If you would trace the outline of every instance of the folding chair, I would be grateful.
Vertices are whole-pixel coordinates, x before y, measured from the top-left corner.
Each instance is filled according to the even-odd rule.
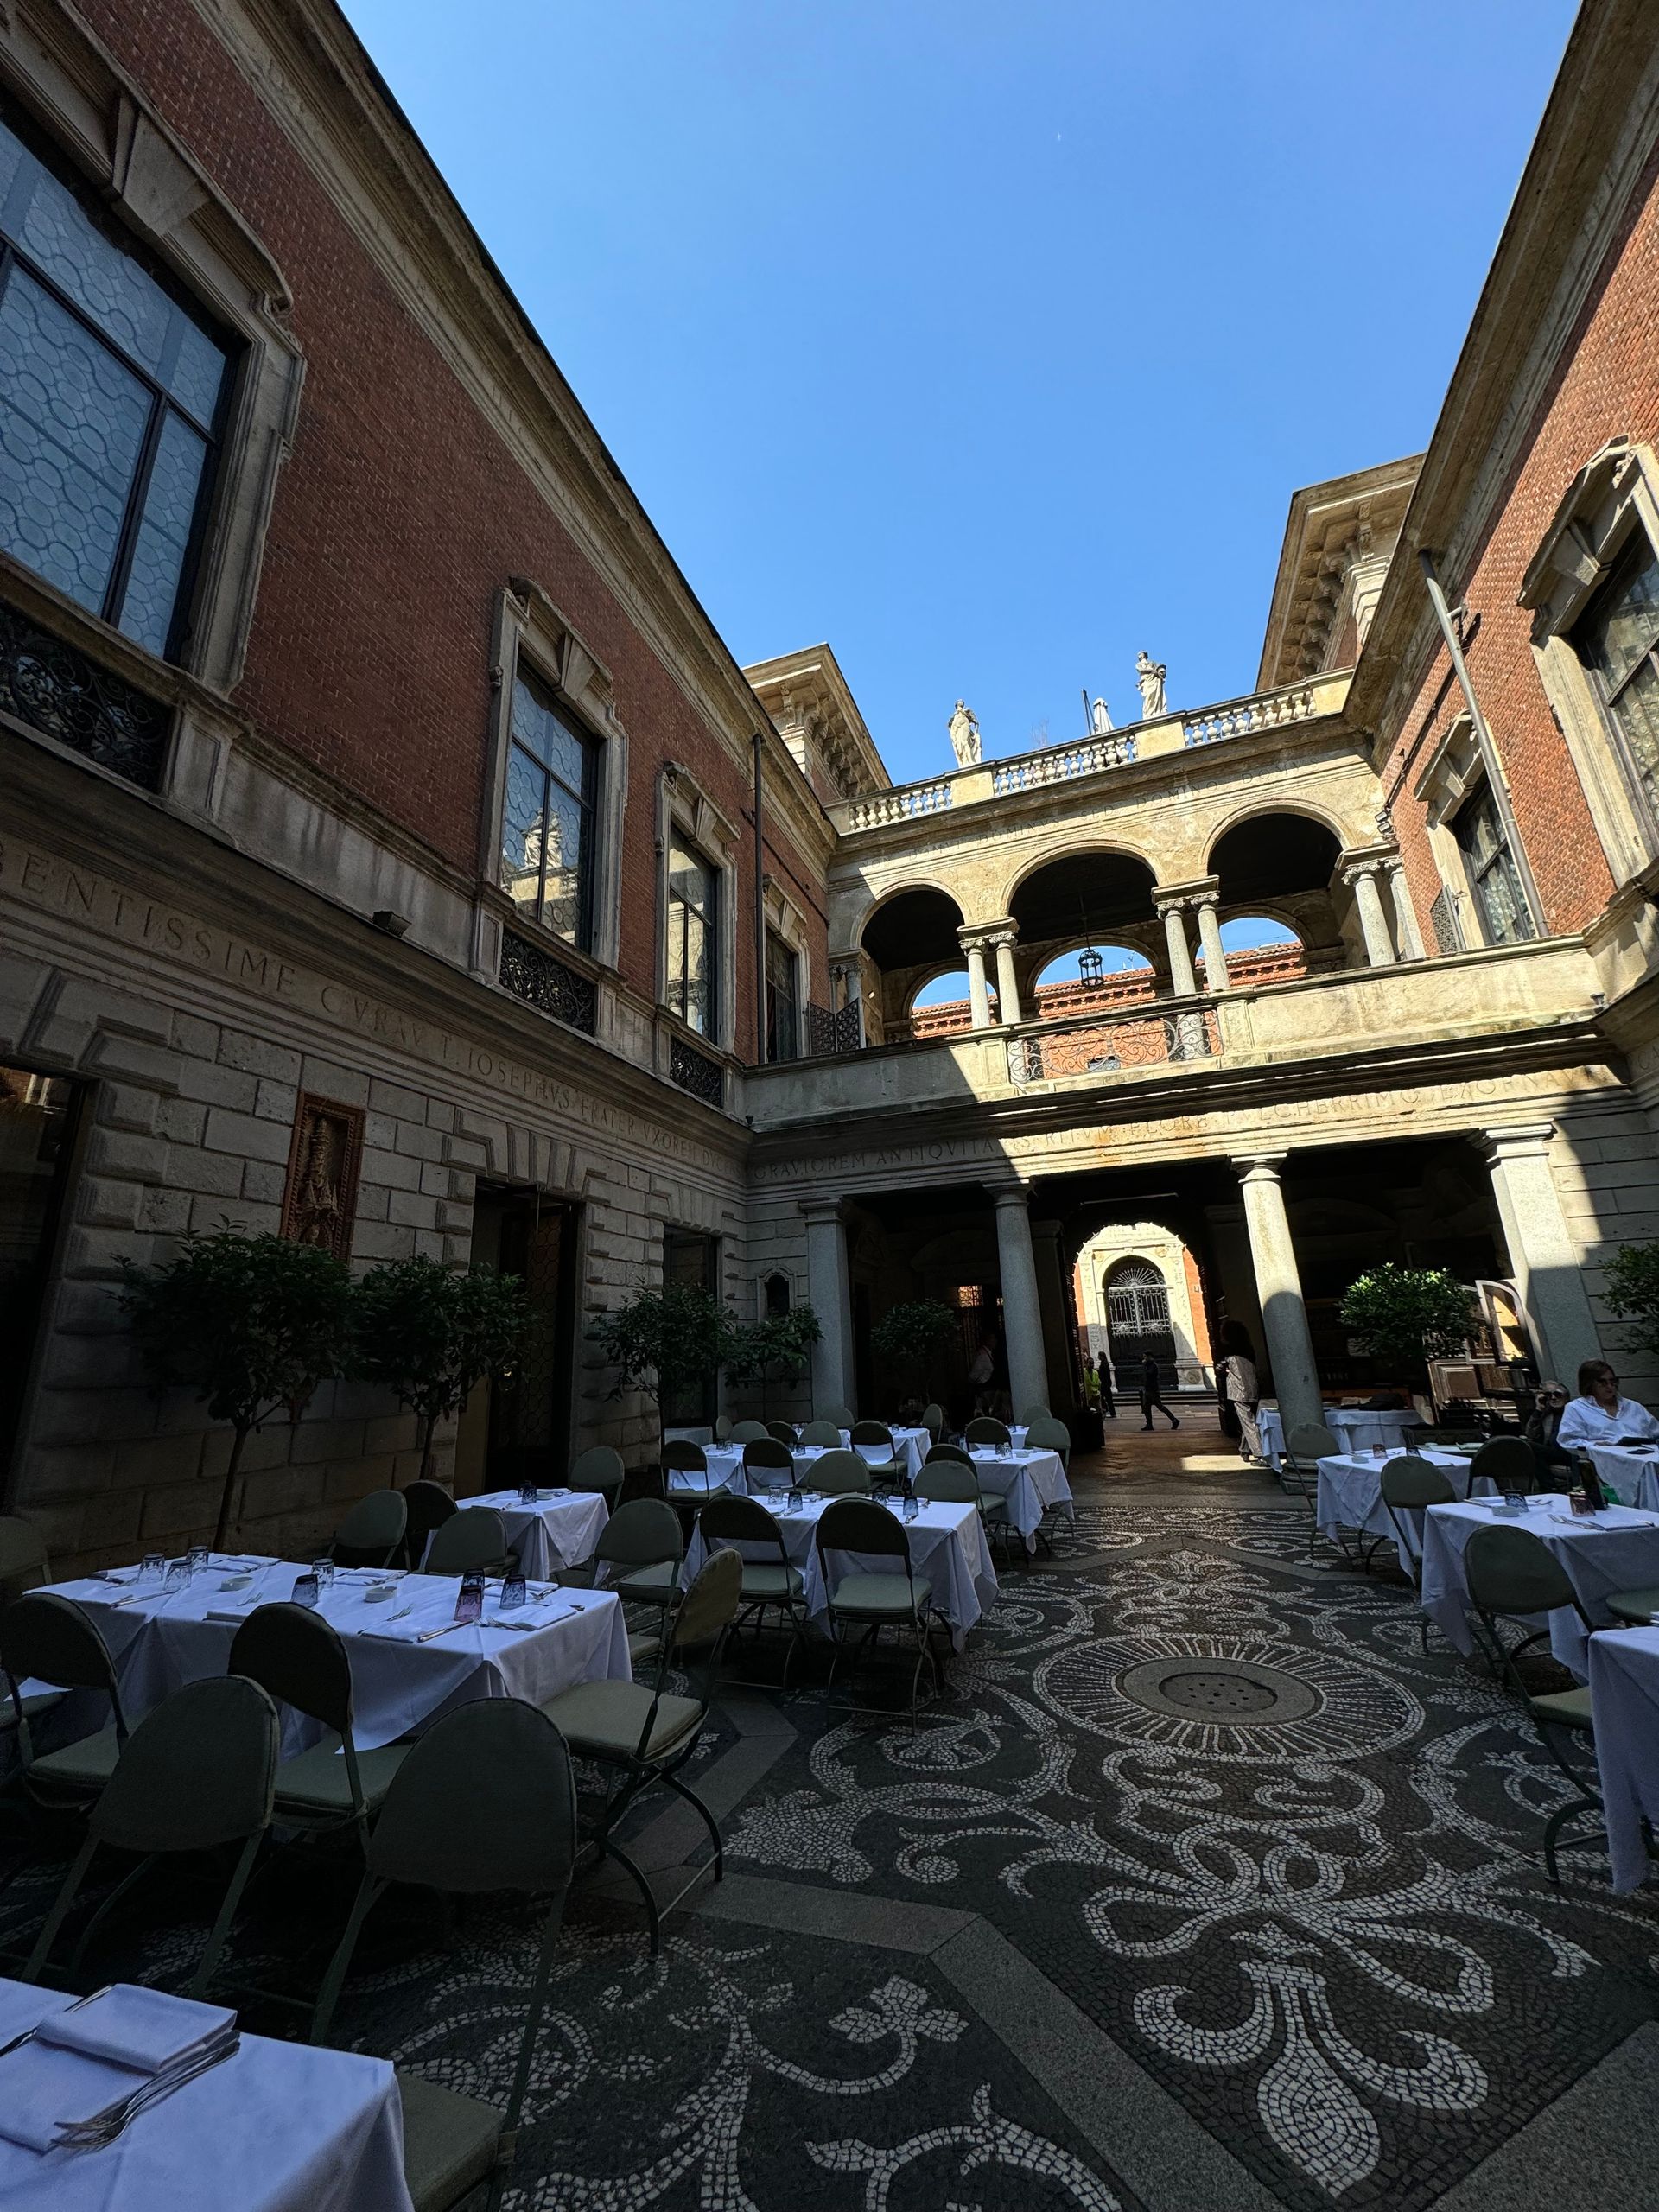
[[[606,1499],[608,1507],[613,1509],[618,1501],[626,1471],[620,1453],[612,1446],[596,1444],[583,1450],[571,1465],[568,1478],[568,1486],[574,1491],[601,1494]]]
[[[853,1449],[839,1449],[824,1452],[813,1464],[803,1485],[822,1495],[869,1494],[872,1488],[870,1465]]]
[[[886,1506],[870,1498],[846,1497],[835,1500],[820,1516],[815,1532],[815,1541],[835,1644],[826,1695],[832,1688],[842,1647],[842,1627],[863,1627],[866,1632],[855,1654],[853,1666],[876,1643],[883,1628],[891,1628],[898,1638],[912,1632],[918,1639],[918,1656],[912,1680],[911,1712],[914,1726],[922,1665],[926,1662],[936,1694],[941,1680],[928,1635],[932,1611],[931,1580],[914,1573],[905,1523]],[[899,1559],[902,1572],[855,1570],[833,1579],[829,1557],[836,1552]]]
[[[466,1507],[447,1520],[432,1536],[422,1569],[428,1575],[503,1574],[508,1566],[509,1550],[502,1514],[492,1508]]]
[[[404,1494],[392,1490],[382,1490],[367,1494],[354,1503],[337,1529],[329,1554],[335,1566],[382,1567],[390,1567],[405,1541],[409,1510]]]
[[[452,1495],[440,1484],[430,1480],[416,1479],[403,1491],[407,1515],[402,1554],[405,1566],[418,1570],[424,1558],[428,1545],[437,1529],[454,1516],[459,1510]]]
[[[410,1747],[398,1743],[360,1751],[355,1744],[353,1696],[349,1657],[338,1630],[314,1610],[285,1601],[258,1606],[238,1629],[228,1656],[226,1672],[257,1682],[278,1706],[287,1706],[320,1723],[327,1732],[322,1742],[280,1763],[275,1779],[278,1822],[318,1831],[354,1825],[365,1853],[369,1828]]]
[[[791,1636],[779,1687],[786,1693],[792,1659],[805,1637],[807,1618],[803,1575],[789,1560],[781,1530],[772,1515],[753,1497],[730,1496],[713,1501],[699,1516],[703,1539],[711,1554],[719,1546],[747,1543],[775,1553],[775,1558],[755,1560],[741,1554],[743,1568],[736,1628],[753,1616],[757,1642],[768,1609],[782,1610],[790,1623]]]

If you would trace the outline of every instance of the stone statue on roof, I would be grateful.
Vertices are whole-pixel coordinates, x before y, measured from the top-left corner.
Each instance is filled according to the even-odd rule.
[[[979,764],[982,758],[980,730],[976,716],[963,699],[958,698],[949,722],[949,731],[957,765],[963,767]]]
[[[1096,696],[1092,702],[1090,712],[1090,725],[1092,733],[1097,734],[1111,733],[1114,728],[1104,696]]]
[[[1138,655],[1136,665],[1136,683],[1142,697],[1142,719],[1153,719],[1166,713],[1166,664],[1154,662],[1143,648]]]

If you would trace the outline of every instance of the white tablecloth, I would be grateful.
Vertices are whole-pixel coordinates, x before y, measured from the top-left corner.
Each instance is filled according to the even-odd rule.
[[[1628,1892],[1642,1885],[1651,1866],[1642,1829],[1644,1818],[1659,1831],[1659,1627],[1603,1631],[1590,1640],[1589,1669],[1597,1754],[1615,1891]]]
[[[519,1616],[543,1624],[522,1630],[499,1627],[500,1585],[488,1585],[483,1620],[419,1643],[392,1640],[409,1633],[442,1627],[454,1617],[459,1577],[404,1576],[389,1603],[368,1604],[365,1592],[381,1578],[371,1570],[340,1570],[319,1610],[345,1638],[353,1675],[355,1742],[363,1749],[382,1746],[473,1697],[512,1696],[539,1704],[582,1681],[607,1677],[632,1679],[621,1605],[610,1592],[554,1589]],[[299,1568],[292,1561],[264,1561],[244,1590],[225,1590],[225,1568],[209,1568],[178,1593],[92,1580],[53,1586],[91,1611],[111,1649],[129,1719],[135,1719],[188,1681],[224,1674],[238,1624],[259,1605],[289,1599]],[[317,1739],[317,1727],[289,1714],[283,1747],[290,1753]]]
[[[1349,1452],[1376,1446],[1392,1446],[1402,1445],[1407,1429],[1421,1426],[1421,1417],[1413,1408],[1387,1411],[1325,1407],[1319,1419]],[[1257,1416],[1264,1456],[1276,1470],[1285,1446],[1281,1414],[1273,1408],[1261,1408]]]
[[[597,1493],[550,1490],[540,1493],[535,1506],[521,1501],[516,1489],[466,1499],[465,1506],[490,1508],[502,1515],[509,1545],[518,1552],[524,1573],[531,1580],[545,1580],[557,1569],[576,1566],[589,1559],[609,1516],[605,1497]]]
[[[1645,1452],[1624,1447],[1592,1445],[1586,1447],[1589,1457],[1599,1475],[1616,1487],[1621,1501],[1649,1511],[1659,1510],[1659,1448]]]
[[[1606,1597],[1623,1590],[1659,1583],[1659,1518],[1631,1509],[1611,1506],[1592,1518],[1573,1516],[1564,1495],[1541,1495],[1527,1499],[1525,1514],[1497,1524],[1523,1527],[1539,1536],[1560,1562],[1593,1625],[1607,1623]],[[1469,1654],[1476,1648],[1469,1623],[1462,1552],[1474,1529],[1493,1521],[1492,1510],[1471,1503],[1429,1508],[1426,1519],[1421,1593],[1424,1609],[1457,1649]],[[1582,1681],[1587,1675],[1586,1636],[1576,1610],[1562,1606],[1529,1624],[1549,1628],[1552,1654]]]
[[[773,1486],[771,1481],[751,1484],[745,1472],[742,1446],[726,1445],[705,1448],[708,1485],[698,1473],[678,1469],[668,1471],[667,1487],[671,1494],[697,1497],[709,1487],[723,1484],[734,1491],[766,1497]],[[911,1481],[919,1472],[931,1440],[925,1430],[893,1430],[894,1455],[904,1460]],[[830,1446],[798,1447],[792,1454],[796,1483],[804,1486],[810,1483],[813,1463]],[[855,1448],[871,1465],[882,1464],[886,1457],[879,1444],[850,1447],[844,1430],[841,1449]],[[782,1468],[764,1471],[775,1478],[776,1487],[785,1492],[791,1485],[788,1474]]]
[[[931,1581],[933,1605],[948,1623],[958,1650],[985,1608],[995,1601],[999,1586],[978,1514],[973,1505],[932,1502],[917,1507],[914,1520],[900,1516],[909,1541],[912,1573]],[[769,1505],[780,1529],[788,1559],[802,1571],[809,1618],[827,1626],[828,1599],[815,1541],[817,1522],[830,1500],[809,1498],[794,1512]],[[890,1557],[848,1554],[832,1554],[836,1575],[853,1571],[902,1572]],[[686,1574],[689,1581],[703,1562],[706,1551],[700,1527],[687,1553]]]
[[[1394,1539],[1397,1548],[1402,1541],[1381,1496],[1381,1474],[1389,1459],[1346,1453],[1319,1460],[1315,1522],[1321,1534],[1336,1542],[1342,1529]],[[1468,1457],[1427,1447],[1419,1455],[1426,1461],[1444,1471],[1459,1497],[1469,1497],[1471,1463]],[[1420,1512],[1402,1513],[1402,1528],[1408,1554],[1414,1561],[1421,1550]],[[1495,1486],[1489,1478],[1481,1477],[1475,1485],[1474,1495],[1492,1494]]]
[[[0,2212],[413,2212],[404,2177],[402,2107],[393,2068],[379,2058],[246,2035],[232,2056],[138,2116],[115,2143],[98,2152],[39,2154],[0,2138]],[[0,1980],[0,2043],[36,2023],[52,2003],[52,1992]]]
[[[1061,1510],[1068,1519],[1075,1519],[1074,1503],[1063,1463],[1058,1452],[1043,1449],[1029,1451],[1011,1447],[1006,1453],[993,1447],[969,1447],[982,1493],[1003,1495],[1007,1499],[1010,1522],[1033,1551],[1035,1546],[1035,1532],[1049,1510]]]

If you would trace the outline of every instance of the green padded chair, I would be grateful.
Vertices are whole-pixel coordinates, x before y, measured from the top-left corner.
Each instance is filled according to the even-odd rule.
[[[1617,1620],[1631,1626],[1649,1626],[1659,1615],[1659,1586],[1646,1586],[1615,1593],[1606,1599],[1607,1609]]]
[[[1520,1436],[1505,1435],[1490,1438],[1471,1459],[1471,1489],[1475,1478],[1491,1478],[1498,1492],[1517,1491],[1527,1493],[1535,1486],[1538,1469],[1537,1459],[1531,1445]]]
[[[23,1783],[30,1796],[45,1808],[86,1808],[99,1796],[113,1771],[129,1732],[113,1661],[92,1614],[77,1603],[54,1592],[36,1591],[19,1597],[0,1616],[0,1658],[7,1680],[10,1707]],[[76,1690],[100,1693],[110,1700],[111,1721],[102,1728],[59,1749],[40,1754],[35,1748],[30,1725],[59,1701],[59,1694]],[[51,1694],[23,1697],[19,1685],[29,1679],[51,1685]]]
[[[1391,1524],[1399,1564],[1421,1593],[1422,1567],[1422,1516],[1430,1506],[1456,1503],[1457,1492],[1447,1473],[1417,1456],[1404,1453],[1385,1463],[1380,1473],[1380,1494]],[[1427,1652],[1429,1622],[1425,1614],[1420,1623],[1423,1649]]]
[[[976,1507],[988,1539],[1009,1544],[1013,1534],[1007,1497],[982,1490],[977,1470],[965,1454],[962,1461],[931,1453],[913,1484],[913,1492],[918,1500],[972,1503]]]
[[[1590,1630],[1591,1624],[1563,1567],[1538,1535],[1522,1528],[1493,1524],[1476,1529],[1465,1548],[1464,1567],[1470,1598],[1497,1657],[1500,1672],[1525,1700],[1529,1715],[1554,1765],[1578,1795],[1555,1811],[1546,1825],[1542,1849],[1551,1882],[1560,1883],[1556,1859],[1562,1831],[1573,1821],[1592,1816],[1598,1825],[1586,1834],[1571,1838],[1567,1847],[1585,1848],[1603,1841],[1602,1804],[1593,1758],[1593,1726],[1590,1693],[1586,1686],[1537,1695],[1527,1690],[1515,1661],[1529,1645],[1548,1637],[1548,1628],[1532,1632],[1512,1649],[1505,1646],[1497,1627],[1500,1618],[1529,1616],[1570,1606]],[[1586,1767],[1575,1767],[1562,1750],[1562,1742],[1580,1742],[1589,1738],[1592,1752]]]
[[[646,1790],[660,1783],[696,1809],[711,1837],[715,1880],[723,1873],[723,1848],[714,1815],[679,1775],[694,1755],[707,1719],[724,1641],[741,1603],[744,1566],[736,1552],[723,1548],[710,1556],[688,1589],[665,1634],[654,1685],[609,1678],[580,1683],[553,1699],[543,1709],[564,1735],[574,1754],[620,1770],[620,1786],[607,1798],[592,1847],[597,1858],[613,1857],[634,1880],[646,1908],[652,1954],[659,1952],[662,1912],[677,1904],[693,1883],[661,1907],[644,1872],[615,1840],[615,1826],[630,1806]],[[670,1693],[670,1669],[685,1667],[685,1655],[701,1650],[705,1657],[691,1694]]]
[[[923,1409],[918,1425],[927,1430],[931,1442],[936,1445],[939,1440],[944,1424],[945,1416],[944,1408],[936,1402],[931,1402]]]
[[[723,1414],[717,1416],[713,1426],[714,1437],[716,1443],[723,1444],[731,1440],[734,1424],[730,1415]]]
[[[796,1429],[794,1425],[779,1421],[768,1421],[765,1425],[768,1434],[775,1440],[792,1449],[796,1440]]]
[[[842,1430],[850,1432],[856,1420],[855,1413],[848,1406],[830,1406],[816,1414],[817,1418],[836,1427],[838,1433]]]
[[[1286,1491],[1302,1496],[1313,1505],[1316,1498],[1319,1459],[1341,1455],[1344,1447],[1334,1433],[1320,1423],[1302,1424],[1288,1433],[1281,1456],[1279,1479]]]
[[[982,1415],[969,1421],[964,1432],[964,1440],[968,1445],[982,1444],[1006,1450],[1012,1443],[1008,1426],[995,1417]]]
[[[0,1514],[0,1608],[28,1592],[50,1583],[52,1579],[45,1534],[37,1525],[21,1516]]]
[[[912,1681],[911,1709],[913,1726],[922,1667],[926,1664],[937,1694],[940,1674],[930,1643],[929,1628],[933,1614],[931,1581],[914,1573],[904,1522],[886,1506],[871,1498],[846,1497],[834,1500],[819,1516],[814,1537],[835,1646],[827,1691],[832,1689],[843,1645],[843,1630],[862,1628],[865,1632],[854,1654],[853,1667],[874,1645],[884,1629],[891,1629],[901,1644],[905,1634],[914,1634],[918,1651]],[[830,1565],[831,1554],[875,1554],[899,1561],[898,1572],[858,1569],[835,1576]]]
[[[925,1459],[924,1465],[950,1462],[971,1468],[975,1465],[971,1454],[962,1446],[945,1443],[935,1443],[930,1448]]]
[[[557,1577],[567,1585],[612,1588],[624,1605],[653,1609],[661,1619],[680,1601],[685,1535],[678,1514],[661,1498],[639,1498],[622,1503],[601,1532],[592,1558]],[[652,1655],[656,1644],[630,1637],[631,1655],[639,1660]],[[600,1569],[610,1570],[607,1580],[601,1584]]]
[[[802,1431],[801,1440],[802,1446],[836,1449],[842,1448],[842,1428],[835,1422],[825,1420],[815,1420],[805,1424]]]
[[[320,1723],[327,1733],[319,1744],[280,1763],[275,1783],[278,1824],[321,1831],[354,1824],[365,1853],[371,1820],[378,1811],[410,1747],[400,1743],[360,1751],[354,1742],[353,1679],[346,1646],[338,1631],[315,1611],[284,1600],[257,1608],[238,1629],[227,1659],[226,1672],[257,1681],[279,1707],[286,1706]]]
[[[237,1907],[272,1815],[280,1726],[275,1704],[262,1687],[241,1676],[227,1675],[188,1683],[150,1712],[131,1732],[89,1817],[88,1829],[34,1947],[22,1978],[32,1983],[41,1976],[72,1904],[100,1846],[137,1856],[139,1862],[105,1896],[80,1936],[67,1968],[72,1981],[98,1926],[159,1856],[207,1853],[235,1841],[242,1846],[210,1935],[185,1993],[199,1999],[212,1980]]]
[[[469,1506],[461,1509],[443,1522],[430,1540],[421,1571],[429,1575],[455,1576],[478,1573],[487,1576],[505,1574],[509,1563],[509,1549],[503,1516],[493,1508]]]
[[[861,1458],[867,1455],[858,1447],[873,1446],[886,1453],[881,1460],[869,1461],[873,1489],[902,1489],[906,1482],[907,1461],[897,1452],[891,1430],[886,1424],[873,1421],[863,1421],[855,1424],[850,1432],[850,1446]]]
[[[868,1495],[872,1488],[872,1468],[861,1454],[850,1449],[839,1448],[825,1452],[811,1464],[808,1471],[803,1478],[803,1487],[825,1496]]]
[[[436,1531],[459,1510],[454,1497],[442,1485],[429,1479],[418,1479],[406,1485],[403,1492],[406,1510],[405,1531],[401,1551],[402,1563],[412,1569],[419,1570],[429,1545]]]
[[[768,1610],[782,1611],[792,1631],[779,1687],[787,1692],[791,1668],[797,1650],[804,1642],[808,1618],[803,1574],[788,1559],[781,1531],[772,1515],[752,1497],[732,1496],[715,1500],[702,1510],[699,1526],[710,1554],[721,1545],[747,1545],[772,1555],[759,1559],[740,1553],[742,1562],[740,1610],[734,1629],[752,1619],[757,1643]]]
[[[743,1447],[743,1465],[746,1482],[750,1491],[786,1492],[794,1482],[794,1452],[771,1437],[753,1440]]]
[[[405,1495],[391,1489],[369,1493],[353,1504],[336,1531],[329,1554],[335,1566],[383,1568],[391,1565],[405,1544],[409,1510]]]
[[[766,1437],[769,1434],[765,1423],[751,1418],[736,1421],[732,1429],[730,1440],[741,1446]]]
[[[694,1478],[685,1483],[672,1485],[672,1494],[700,1503],[728,1493],[729,1484],[711,1476],[703,1446],[685,1440],[671,1440],[664,1444],[660,1460],[664,1471],[677,1473]]]
[[[313,2020],[310,2041],[324,2042],[365,1916],[392,1883],[459,1896],[514,1893],[549,1898],[533,1963],[524,1955],[530,1996],[505,2112],[400,2068],[405,2180],[416,2212],[454,2212],[487,2183],[486,2206],[493,2212],[510,2174],[545,2009],[554,1953],[577,1853],[575,1795],[569,1751],[556,1727],[534,1707],[518,1700],[477,1700],[440,1718],[410,1748],[368,1840],[368,1864],[340,1945],[327,1971]]]
[[[585,1448],[569,1468],[568,1485],[571,1490],[602,1495],[612,1510],[618,1502],[626,1471],[620,1454],[613,1446],[597,1445]]]
[[[1045,1404],[1027,1408],[1018,1414],[1015,1425],[1029,1429],[1037,1422],[1048,1421],[1052,1418],[1050,1408]]]

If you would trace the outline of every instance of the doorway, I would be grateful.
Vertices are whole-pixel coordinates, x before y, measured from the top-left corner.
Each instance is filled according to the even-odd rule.
[[[0,1359],[0,1499],[10,1495],[16,1445],[45,1305],[83,1089],[65,1078],[5,1065],[0,1068],[0,1343],[6,1349]]]
[[[570,1456],[572,1395],[578,1297],[578,1208],[533,1191],[480,1185],[474,1211],[471,1263],[522,1279],[533,1317],[524,1351],[509,1376],[482,1380],[471,1393],[461,1415],[456,1446],[455,1492],[459,1498],[509,1487],[529,1478],[543,1483],[563,1481]]]

